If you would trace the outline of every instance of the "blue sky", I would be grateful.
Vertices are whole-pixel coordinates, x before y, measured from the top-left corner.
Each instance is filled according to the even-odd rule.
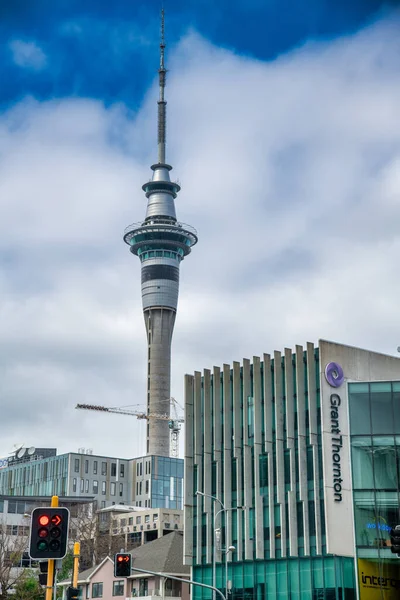
[[[167,157],[182,188],[176,200],[177,218],[197,228],[200,241],[181,265],[180,297],[172,347],[172,395],[183,405],[183,374],[323,338],[392,354],[400,344],[398,322],[400,231],[400,11],[397,2],[331,0],[222,2],[165,0],[167,48]],[[97,453],[130,457],[144,453],[145,425],[133,419],[79,413],[73,409],[77,402],[116,406],[146,404],[146,340],[140,293],[140,264],[121,241],[124,227],[145,217],[146,199],[141,188],[151,175],[150,166],[156,159],[156,134],[159,3],[151,1],[14,1],[0,4],[2,82],[0,96],[0,340],[1,458],[16,444],[57,446],[61,452],[89,446]],[[66,428],[62,436],[53,431],[54,410]]]
[[[157,58],[157,40],[160,2],[153,0],[88,0],[84,2],[71,0],[15,0],[1,5],[0,13],[2,48],[3,81],[0,98],[4,107],[30,94],[41,100],[68,96],[98,98],[107,104],[121,101],[136,110],[152,79]],[[167,39],[171,50],[189,29],[193,29],[212,43],[261,60],[268,60],[312,39],[329,39],[358,30],[382,15],[388,14],[398,4],[398,0],[309,0],[303,3],[296,0],[166,0]],[[19,60],[15,40],[25,45],[25,60]]]

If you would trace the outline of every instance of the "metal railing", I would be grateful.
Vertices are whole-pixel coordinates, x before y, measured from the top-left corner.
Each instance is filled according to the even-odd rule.
[[[124,231],[124,235],[137,230],[144,229],[148,230],[153,228],[159,230],[159,229],[175,231],[180,229],[193,235],[197,237],[197,230],[193,227],[187,224],[179,222],[174,223],[170,221],[160,221],[156,220],[147,222],[143,221],[134,223],[126,227]]]

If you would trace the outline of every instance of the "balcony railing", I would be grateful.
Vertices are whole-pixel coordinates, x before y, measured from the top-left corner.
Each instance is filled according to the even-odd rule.
[[[142,221],[134,223],[125,228],[124,235],[137,230],[144,228],[148,229],[154,227],[159,229],[163,229],[176,231],[178,229],[182,229],[188,232],[197,237],[197,230],[193,227],[187,224],[179,222],[175,222],[158,220],[149,221],[148,222]]]

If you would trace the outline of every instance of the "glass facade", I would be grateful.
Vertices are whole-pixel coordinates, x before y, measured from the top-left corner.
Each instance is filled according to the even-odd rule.
[[[216,557],[216,585],[221,590],[225,590],[227,578],[233,584],[228,600],[354,600],[356,588],[354,558],[328,555],[326,548],[322,446],[319,351],[310,344],[306,351],[297,346],[296,352],[275,353],[272,359],[248,361],[227,371],[206,375],[193,384],[194,442],[193,467],[193,490],[207,493],[194,502],[191,514],[193,533],[193,580],[212,585],[213,535],[214,523],[208,512],[214,508],[214,503],[206,498],[207,494],[218,498],[229,508],[230,518],[223,510],[218,520],[222,550]],[[194,587],[192,593],[195,600],[209,600],[212,596],[212,591]],[[230,545],[235,548],[226,573],[225,549]],[[213,457],[210,469],[205,465],[207,454]]]
[[[19,464],[15,464],[11,467],[0,470],[0,494],[6,495],[27,496],[50,496],[54,495],[65,496],[68,490],[68,455],[58,455],[60,456],[49,457],[39,460]]]
[[[246,562],[228,566],[228,579],[233,582],[231,593],[228,597],[237,600],[355,600],[354,561],[351,557],[323,557]],[[212,568],[193,567],[193,579],[212,586]],[[225,569],[217,571],[217,587],[224,592],[226,586]],[[211,592],[193,586],[193,598],[211,598]]]
[[[183,460],[178,458],[172,458],[157,456],[152,456],[151,473],[151,508],[172,508],[183,509]]]
[[[400,598],[400,560],[390,552],[390,528],[400,523],[400,382],[373,382],[371,383],[350,383],[348,387],[351,441],[351,452],[356,545],[360,600],[392,600]]]

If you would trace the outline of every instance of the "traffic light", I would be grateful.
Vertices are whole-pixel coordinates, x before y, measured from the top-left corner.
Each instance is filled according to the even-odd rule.
[[[39,581],[40,585],[45,586],[47,586],[48,563],[48,562],[49,561],[40,561],[39,564],[39,571],[40,569],[39,577]]]
[[[131,554],[127,553],[116,553],[114,559],[114,577],[129,577],[131,574],[132,558]]]
[[[397,527],[391,529],[390,533],[391,541],[391,552],[400,556],[400,525],[395,526]]]
[[[79,596],[79,589],[70,586],[67,590],[67,597],[66,595],[67,600],[78,600]]]
[[[29,554],[32,559],[46,560],[64,558],[67,552],[69,513],[67,508],[44,507],[34,509],[31,516],[31,525]]]

